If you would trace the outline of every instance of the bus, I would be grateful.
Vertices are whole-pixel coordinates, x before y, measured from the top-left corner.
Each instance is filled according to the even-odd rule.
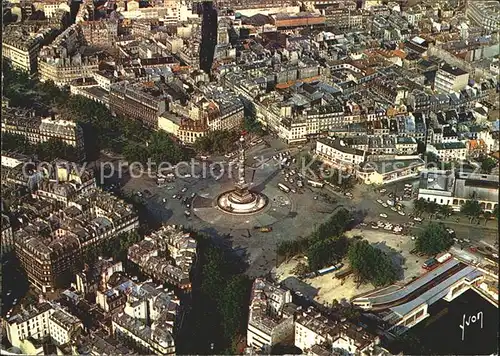
[[[341,268],[342,268],[343,264],[341,263],[321,269],[316,272],[318,276],[324,275],[331,272],[338,270]]]
[[[281,183],[278,183],[278,188],[283,191],[287,193],[290,192],[290,188],[287,186]]]
[[[312,180],[308,180],[308,184],[314,187],[321,188],[324,186],[324,183],[318,182]]]

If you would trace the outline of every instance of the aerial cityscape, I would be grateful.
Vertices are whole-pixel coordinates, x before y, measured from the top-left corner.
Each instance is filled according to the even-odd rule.
[[[368,355],[496,355],[498,348],[500,98],[500,0],[219,0],[3,0],[1,154],[1,355]]]

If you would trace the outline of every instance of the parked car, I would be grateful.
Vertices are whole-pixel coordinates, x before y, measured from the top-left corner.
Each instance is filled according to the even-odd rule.
[[[401,210],[399,210],[398,213],[399,215],[404,216],[406,215],[405,212],[404,212]]]
[[[387,214],[383,213],[379,214],[379,216],[383,218],[387,218],[388,217]]]
[[[187,191],[188,190],[187,187],[183,187],[181,191],[183,193]]]

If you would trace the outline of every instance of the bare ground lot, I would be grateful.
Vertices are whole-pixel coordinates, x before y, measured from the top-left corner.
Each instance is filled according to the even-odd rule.
[[[276,270],[276,278],[279,282],[283,282],[293,290],[297,290],[318,302],[326,305],[331,304],[334,299],[340,301],[344,299],[349,300],[356,296],[370,291],[376,288],[372,284],[366,283],[359,285],[355,282],[352,275],[346,278],[343,283],[340,279],[334,277],[335,273],[331,273],[313,278],[303,279],[300,283],[291,272],[300,261],[307,262],[303,257],[295,257],[289,261],[281,264]],[[373,245],[387,253],[391,256],[394,262],[400,269],[400,279],[398,283],[405,283],[410,281],[414,277],[418,277],[422,272],[421,266],[425,260],[409,253],[414,247],[414,242],[408,236],[398,235],[382,230],[363,230],[355,229],[347,233],[348,237],[361,236]],[[309,285],[311,289],[301,288],[301,284]]]

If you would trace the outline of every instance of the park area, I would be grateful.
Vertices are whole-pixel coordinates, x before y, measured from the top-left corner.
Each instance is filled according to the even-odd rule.
[[[404,284],[419,276],[424,271],[420,268],[427,258],[409,254],[414,248],[414,243],[409,236],[400,235],[396,235],[390,232],[382,231],[354,229],[345,233],[349,237],[360,236],[367,241],[373,246],[388,254],[398,270],[398,283]],[[372,290],[376,288],[370,283],[357,283],[353,274],[346,277],[343,280],[335,277],[337,271],[323,275],[311,278],[305,278],[301,280],[304,284],[309,285],[314,292],[309,296],[320,304],[330,305],[335,298],[339,301],[343,299],[350,300],[354,297]],[[297,277],[292,273],[298,262],[307,263],[307,260],[301,256],[296,256],[278,266],[276,270],[276,277],[279,282],[288,281]],[[338,271],[342,271],[348,268],[344,258],[344,266]]]

